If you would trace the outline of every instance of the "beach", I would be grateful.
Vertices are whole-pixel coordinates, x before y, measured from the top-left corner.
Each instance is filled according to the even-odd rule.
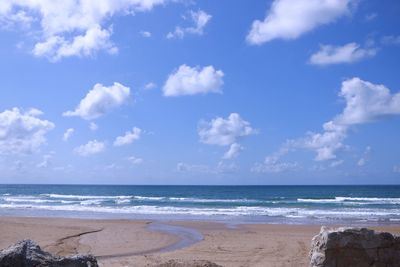
[[[208,261],[226,267],[253,266],[267,267],[272,266],[309,266],[309,254],[312,238],[320,232],[321,226],[337,227],[341,226],[364,227],[400,234],[400,186],[119,186],[75,185],[2,185],[0,189],[0,248],[5,248],[20,240],[33,239],[46,251],[61,256],[89,253],[97,257],[101,267],[146,266],[172,267],[171,260],[178,262]]]
[[[7,217],[0,217],[0,248],[4,248],[22,239],[33,239],[46,251],[62,256],[80,253],[91,253],[97,257],[101,266],[157,266],[171,260],[182,261],[207,260],[223,266],[308,266],[309,261],[308,254],[312,237],[320,231],[320,225],[251,224],[232,225],[207,221],[172,221],[83,219],[59,218]],[[400,233],[400,226],[393,226],[372,227],[373,229],[395,233]],[[198,232],[202,238],[196,240]]]

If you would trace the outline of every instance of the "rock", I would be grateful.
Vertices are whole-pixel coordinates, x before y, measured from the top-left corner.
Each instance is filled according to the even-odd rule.
[[[97,261],[94,256],[88,255],[77,255],[70,257],[62,257],[54,256],[49,253],[43,251],[34,241],[30,240],[23,240],[5,249],[0,252],[0,267],[98,267]]]
[[[310,255],[310,266],[313,267],[389,267],[400,267],[400,237],[384,232],[377,232],[364,228],[346,228],[330,229],[322,227],[320,233],[312,239]]]
[[[184,261],[170,260],[166,262],[155,266],[156,267],[222,267],[222,266],[212,262],[203,260]]]

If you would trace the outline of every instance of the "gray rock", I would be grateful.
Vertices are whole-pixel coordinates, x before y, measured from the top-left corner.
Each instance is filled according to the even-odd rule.
[[[322,227],[320,233],[312,239],[310,255],[310,266],[313,267],[389,267],[400,267],[400,237],[384,232],[377,232],[364,228],[346,228],[330,229]]]
[[[0,252],[0,267],[98,267],[97,261],[94,256],[88,255],[77,255],[70,257],[62,257],[54,256],[49,253],[43,251],[34,241],[30,240],[23,240],[5,249]]]

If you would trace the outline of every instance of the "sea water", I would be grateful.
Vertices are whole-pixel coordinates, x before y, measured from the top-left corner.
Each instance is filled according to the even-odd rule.
[[[91,218],[108,218],[174,220],[204,220],[221,221],[229,223],[281,223],[294,224],[298,223],[335,224],[400,224],[400,186],[248,186],[141,186],[119,185],[0,185],[0,215],[13,216],[45,216]]]

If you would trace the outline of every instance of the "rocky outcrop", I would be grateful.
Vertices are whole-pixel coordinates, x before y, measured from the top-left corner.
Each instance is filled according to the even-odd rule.
[[[166,262],[155,266],[156,267],[222,267],[222,266],[212,262],[203,260],[183,261],[174,260],[170,260]]]
[[[400,236],[395,236],[386,232],[377,232],[364,228],[346,228],[330,229],[322,227],[320,233],[313,238],[310,253],[310,266],[315,267],[400,267]]]
[[[77,255],[70,257],[62,257],[54,256],[49,253],[43,251],[34,241],[30,240],[23,240],[5,249],[0,252],[0,266],[3,267],[98,267],[97,261],[94,256],[88,255]]]

